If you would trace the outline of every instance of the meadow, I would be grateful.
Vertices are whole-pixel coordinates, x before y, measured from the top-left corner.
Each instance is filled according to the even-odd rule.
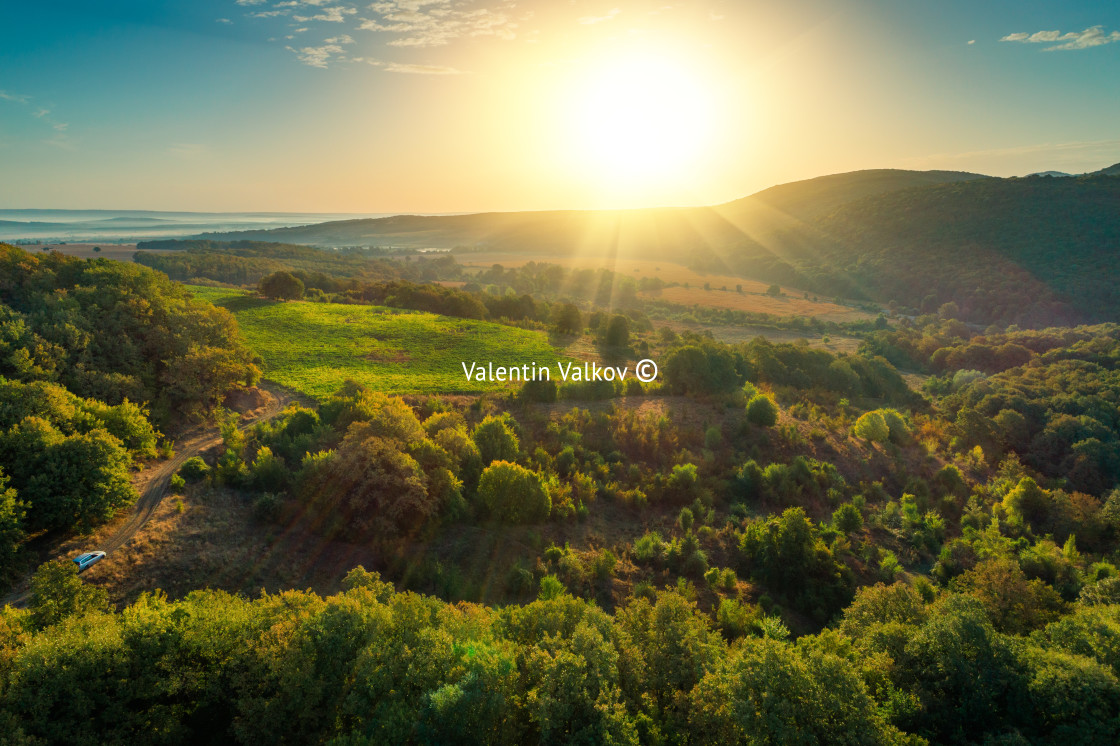
[[[808,295],[800,289],[783,287],[781,296],[772,296],[767,293],[771,283],[742,277],[717,273],[703,273],[674,262],[634,259],[608,258],[597,255],[513,254],[498,252],[455,253],[456,261],[468,268],[483,270],[497,264],[510,268],[533,262],[559,265],[569,269],[610,269],[622,277],[657,278],[666,283],[676,283],[680,286],[638,294],[644,300],[658,300],[681,305],[732,309],[755,313],[765,313],[781,317],[802,316],[837,322],[858,321],[874,317],[871,313]]]
[[[249,346],[262,357],[264,374],[270,380],[319,400],[335,392],[348,379],[379,391],[402,394],[451,394],[501,390],[505,384],[467,381],[460,363],[493,361],[497,364],[532,363],[554,367],[561,356],[542,333],[492,323],[375,306],[265,300],[243,290],[190,286],[197,297],[226,308],[234,314]]]

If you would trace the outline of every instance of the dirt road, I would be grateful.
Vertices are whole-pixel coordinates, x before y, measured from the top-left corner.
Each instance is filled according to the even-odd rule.
[[[171,459],[161,463],[150,471],[129,516],[111,536],[101,542],[99,546],[91,547],[89,551],[105,551],[106,557],[102,562],[110,561],[111,554],[125,545],[145,524],[152,516],[166,494],[171,478],[188,459],[197,456],[222,442],[220,435],[214,428],[183,443],[177,443],[176,455]],[[262,389],[271,395],[270,401],[241,422],[240,429],[245,430],[260,422],[275,417],[290,403],[291,397],[280,389],[261,385]],[[20,608],[25,607],[30,597],[30,577],[26,577],[0,601],[0,607],[11,605]]]

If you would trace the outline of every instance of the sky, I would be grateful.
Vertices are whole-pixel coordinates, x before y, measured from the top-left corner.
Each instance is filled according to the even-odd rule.
[[[781,0],[654,1],[526,0],[236,0],[57,2],[6,0],[0,7],[0,208],[135,209],[219,211],[452,212],[719,204],[786,181],[867,168],[948,169],[1006,176],[1049,170],[1080,173],[1120,162],[1120,4],[1112,0]]]

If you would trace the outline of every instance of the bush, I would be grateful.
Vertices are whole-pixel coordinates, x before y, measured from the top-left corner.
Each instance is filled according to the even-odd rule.
[[[478,449],[483,467],[495,461],[515,461],[519,455],[520,449],[519,440],[509,423],[508,414],[500,417],[488,416],[474,429],[472,437]]]
[[[258,450],[257,455],[250,468],[250,477],[252,486],[258,490],[268,492],[281,492],[287,488],[290,478],[290,473],[282,459],[272,453],[271,448],[263,447]]]
[[[890,436],[890,429],[886,420],[879,411],[870,411],[858,418],[852,428],[853,435],[872,443],[886,443]]]
[[[196,456],[187,460],[180,468],[178,474],[189,483],[199,482],[208,476],[210,468],[201,457]]]
[[[522,386],[520,393],[521,400],[527,402],[550,403],[557,401],[558,393],[558,386],[553,380],[537,380],[527,380]]]
[[[253,516],[257,521],[264,522],[275,522],[280,518],[283,506],[283,501],[278,494],[270,492],[260,493],[254,500],[253,505]]]
[[[545,520],[551,511],[551,501],[538,474],[523,467],[507,461],[496,461],[484,470],[479,480],[478,496],[494,518],[504,523],[533,523]]]
[[[888,437],[891,442],[900,445],[904,445],[910,443],[912,439],[911,433],[903,417],[895,409],[881,409],[877,411],[883,416],[888,428],[889,433]]]
[[[771,427],[776,424],[778,415],[778,407],[770,397],[763,394],[758,394],[751,399],[747,405],[746,414],[748,421],[755,425],[763,427]]]
[[[274,299],[297,299],[302,298],[305,290],[304,282],[287,271],[277,271],[261,279],[258,285],[258,289],[261,295]]]
[[[834,527],[845,534],[851,534],[860,530],[863,525],[863,520],[859,509],[853,503],[846,503],[838,508],[833,514],[832,521]]]
[[[699,491],[698,470],[696,464],[682,464],[674,466],[666,482],[666,495],[671,499],[677,502],[686,502],[694,499]]]

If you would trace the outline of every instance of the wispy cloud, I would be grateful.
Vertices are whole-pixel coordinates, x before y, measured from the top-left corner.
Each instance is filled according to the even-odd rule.
[[[591,25],[612,20],[622,11],[618,8],[613,8],[602,15],[596,16],[592,15],[580,17],[577,22],[584,25]]]
[[[383,69],[388,72],[409,74],[430,75],[459,75],[464,72],[452,67],[433,65],[410,64],[394,63],[388,63],[383,66]]]
[[[429,60],[385,61],[367,55],[373,47],[411,49],[443,47],[459,41],[487,38],[510,41],[518,37],[519,25],[533,14],[519,7],[518,0],[373,0],[367,5],[349,5],[343,0],[233,0],[245,8],[242,16],[256,22],[267,21],[286,25],[287,29],[273,37],[293,41],[299,34],[301,43],[286,47],[302,64],[325,69],[340,63],[367,63],[389,72],[432,75],[456,75],[465,72],[449,64],[428,64]],[[604,15],[582,19],[586,24],[613,19],[621,11],[615,7]],[[325,24],[338,25],[331,31]]]
[[[64,133],[69,127],[68,123],[59,121],[52,116],[52,110],[41,105],[28,112],[33,117],[39,120],[52,129],[56,134],[49,140],[43,141],[51,144],[70,146]],[[28,107],[32,105],[33,97],[4,90],[0,90],[0,100],[7,101],[23,107]]]
[[[1019,32],[1010,34],[1000,39],[1000,41],[1040,44],[1050,44],[1043,51],[1076,50],[1099,46],[1120,41],[1120,31],[1113,31],[1107,34],[1101,25],[1096,25],[1079,32],[1043,31],[1032,33]]]
[[[232,24],[232,23],[231,19],[227,18],[219,18],[215,20],[217,23],[226,24]]]
[[[399,47],[431,47],[442,46],[460,38],[494,37],[507,40],[516,38],[517,23],[514,16],[515,2],[503,2],[490,7],[478,3],[466,2],[453,3],[449,0],[381,0],[370,5],[369,9],[374,17],[362,19],[359,28],[367,31],[383,33],[394,37],[386,44]]]

